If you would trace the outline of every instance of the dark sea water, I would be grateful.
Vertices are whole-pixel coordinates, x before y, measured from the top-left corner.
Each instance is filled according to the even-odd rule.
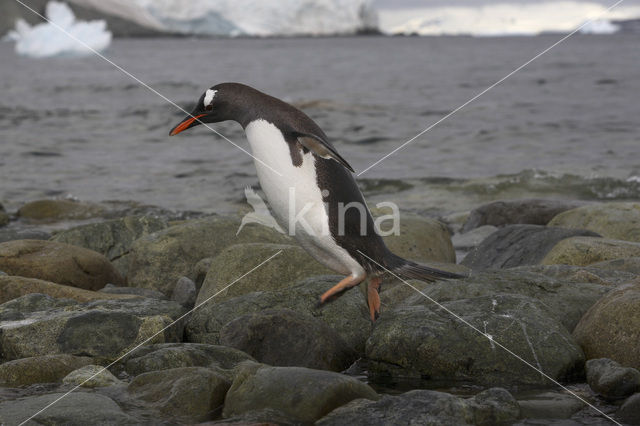
[[[640,199],[640,38],[634,34],[605,36],[575,35],[358,178],[372,203],[383,199],[397,202],[401,208],[440,214],[464,210],[491,199],[529,196],[590,199]],[[104,55],[189,111],[206,87],[225,81],[240,81],[296,104],[318,122],[358,173],[561,38],[558,34],[534,37],[469,38],[465,37],[410,38],[372,37],[277,39],[117,39]],[[185,114],[98,57],[78,58],[29,59],[16,56],[11,43],[0,43],[0,200],[10,209],[32,199],[70,196],[89,201],[134,200],[168,208],[223,212],[237,209],[246,185],[258,186],[252,158],[203,127],[169,138],[168,131]],[[249,149],[239,125],[227,122],[214,127],[244,148]]]

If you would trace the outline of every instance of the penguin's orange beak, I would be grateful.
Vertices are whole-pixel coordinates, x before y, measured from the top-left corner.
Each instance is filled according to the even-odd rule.
[[[169,136],[173,136],[191,127],[194,123],[197,124],[196,120],[208,114],[198,114],[200,115],[193,116],[189,116],[177,125],[171,130]]]

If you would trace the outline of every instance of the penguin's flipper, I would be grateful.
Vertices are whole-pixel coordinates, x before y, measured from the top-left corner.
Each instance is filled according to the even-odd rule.
[[[346,160],[336,151],[334,147],[323,138],[314,134],[302,133],[297,133],[297,139],[301,145],[323,158],[327,159],[331,158],[352,172],[354,172],[354,170]]]

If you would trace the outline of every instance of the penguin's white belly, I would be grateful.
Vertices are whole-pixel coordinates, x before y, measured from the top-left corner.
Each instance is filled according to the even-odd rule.
[[[316,179],[315,156],[310,152],[302,155],[302,164],[298,167],[293,165],[289,147],[280,130],[274,125],[264,120],[255,120],[245,127],[245,131],[252,150],[260,184],[277,219],[290,236],[294,236],[301,246],[317,260],[335,271],[346,275],[353,274],[360,276],[365,273],[364,269],[352,258],[346,250],[338,245],[329,230],[329,219],[322,195]]]

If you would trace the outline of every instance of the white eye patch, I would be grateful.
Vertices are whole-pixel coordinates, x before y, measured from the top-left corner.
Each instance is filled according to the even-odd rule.
[[[217,91],[218,90],[207,89],[205,93],[205,97],[204,98],[203,103],[205,107],[211,105],[212,102]]]

